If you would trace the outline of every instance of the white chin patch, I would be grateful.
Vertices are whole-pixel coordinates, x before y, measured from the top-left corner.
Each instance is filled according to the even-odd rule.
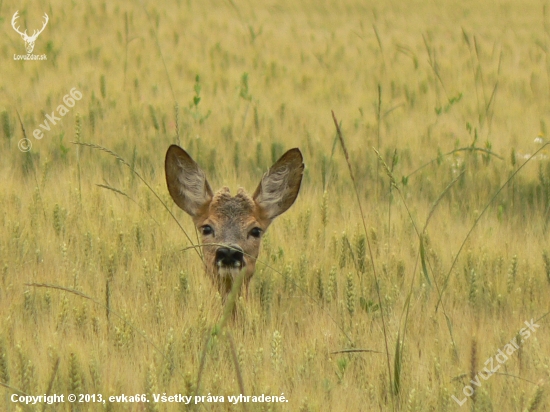
[[[234,278],[239,274],[241,270],[241,266],[236,267],[232,267],[220,266],[218,268],[218,275],[222,278]]]

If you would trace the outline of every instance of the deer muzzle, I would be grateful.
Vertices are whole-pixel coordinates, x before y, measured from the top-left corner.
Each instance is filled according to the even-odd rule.
[[[244,256],[244,252],[240,246],[236,245],[229,245],[226,247],[219,247],[216,251],[215,256],[215,260],[216,266],[220,269],[234,269],[241,270],[245,265]]]

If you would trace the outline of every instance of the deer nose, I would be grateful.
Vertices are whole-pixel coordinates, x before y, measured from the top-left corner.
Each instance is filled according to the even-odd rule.
[[[244,253],[241,247],[235,245],[231,245],[228,247],[221,247],[216,250],[216,263],[218,266],[235,267],[240,267],[244,266]]]

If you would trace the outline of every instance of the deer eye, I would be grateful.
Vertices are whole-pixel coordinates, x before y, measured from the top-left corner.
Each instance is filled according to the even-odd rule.
[[[200,229],[203,235],[206,236],[213,235],[214,233],[214,232],[213,228],[209,225],[205,225],[200,228]]]
[[[255,238],[260,238],[262,231],[260,228],[256,227],[254,227],[254,228],[250,230],[249,235]]]

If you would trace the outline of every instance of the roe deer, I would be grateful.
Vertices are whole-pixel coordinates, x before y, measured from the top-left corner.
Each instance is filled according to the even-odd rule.
[[[186,151],[176,145],[171,145],[167,151],[165,161],[165,169],[167,185],[171,197],[178,206],[191,216],[202,237],[202,249],[207,273],[211,276],[224,300],[232,289],[234,279],[241,270],[245,268],[244,283],[247,293],[249,282],[254,272],[256,260],[259,254],[261,237],[275,217],[283,213],[291,207],[298,195],[304,167],[302,153],[296,148],[287,151],[263,176],[254,194],[250,196],[243,188],[239,188],[235,196],[231,196],[229,188],[224,187],[214,194],[204,172]]]

